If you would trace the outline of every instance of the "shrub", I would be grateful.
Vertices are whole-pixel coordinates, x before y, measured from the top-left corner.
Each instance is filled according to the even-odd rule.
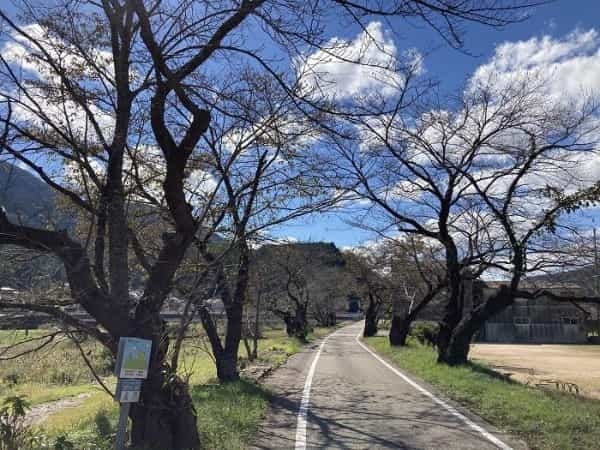
[[[18,373],[16,372],[11,372],[3,376],[3,381],[4,383],[9,385],[10,386],[14,386],[20,383],[20,377]]]
[[[54,444],[53,449],[54,450],[75,450],[75,446],[72,442],[68,440],[66,436],[62,435],[58,436]]]
[[[98,374],[102,376],[106,376],[110,375],[114,372],[115,366],[115,359],[113,355],[110,350],[102,346],[97,357],[97,368]]]
[[[0,450],[21,450],[27,447],[31,438],[31,434],[24,421],[29,405],[25,398],[21,396],[13,396],[5,399],[0,410]]]
[[[94,420],[95,426],[95,430],[99,438],[104,439],[108,439],[112,436],[113,432],[113,428],[109,418],[106,410],[102,409],[95,414]]]
[[[435,346],[437,343],[437,338],[439,331],[439,326],[437,323],[429,321],[421,321],[413,323],[409,335],[416,339],[420,344],[424,345],[428,345]]]

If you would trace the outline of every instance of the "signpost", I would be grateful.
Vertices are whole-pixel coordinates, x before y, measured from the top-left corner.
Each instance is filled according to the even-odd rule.
[[[137,380],[119,379],[117,385],[116,392],[116,396],[117,400],[121,403],[134,403],[139,401],[141,390],[142,384],[142,380]]]
[[[115,370],[115,374],[118,378],[115,396],[116,400],[120,403],[120,411],[115,444],[115,450],[124,450],[127,432],[127,422],[131,403],[135,403],[139,401],[142,385],[142,380],[147,378],[150,360],[152,344],[150,340],[128,337],[122,337],[119,342],[118,352]]]

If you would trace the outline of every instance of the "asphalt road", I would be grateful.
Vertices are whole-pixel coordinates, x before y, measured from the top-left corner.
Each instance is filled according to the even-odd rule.
[[[253,449],[294,449],[315,448],[348,449],[469,449],[476,450],[524,448],[524,444],[498,432],[467,411],[441,399],[422,383],[396,370],[364,348],[356,339],[362,328],[362,322],[342,328],[329,336],[325,342],[318,342],[302,352],[293,356],[266,381],[274,395],[272,405],[254,444]]]

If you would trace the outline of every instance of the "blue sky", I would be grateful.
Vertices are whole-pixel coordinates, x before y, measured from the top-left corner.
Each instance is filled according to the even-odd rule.
[[[586,31],[592,29],[600,30],[600,0],[558,0],[552,3],[536,7],[527,21],[515,24],[499,30],[476,25],[465,25],[465,49],[468,53],[455,50],[444,44],[436,33],[425,27],[416,27],[401,21],[384,24],[385,28],[392,31],[396,45],[400,49],[415,48],[428,55],[424,61],[427,75],[439,81],[441,91],[450,94],[459,92],[461,87],[474,71],[492,57],[497,46],[506,42],[526,41],[532,38],[546,36],[561,39],[577,30]],[[352,217],[336,214],[318,214],[281,227],[272,234],[305,240],[335,242],[338,246],[355,246],[374,237],[369,233],[351,226],[346,222]],[[358,33],[357,29],[346,29],[344,34],[338,29],[338,37],[353,38]],[[592,214],[588,213],[585,218],[591,222]],[[596,76],[600,80],[600,71]],[[573,77],[579,75],[574,72]]]
[[[427,76],[439,81],[442,94],[459,94],[464,84],[475,70],[490,60],[493,56],[497,47],[503,43],[525,41],[546,36],[559,40],[563,39],[576,31],[585,32],[596,28],[600,33],[600,0],[558,0],[551,3],[539,6],[532,10],[530,18],[526,21],[512,25],[500,30],[473,24],[464,24],[465,38],[464,52],[450,48],[434,31],[420,23],[410,23],[400,20],[381,23],[387,38],[392,39],[399,52],[410,49],[416,49],[425,56],[424,65]],[[370,233],[352,226],[348,222],[352,217],[333,214],[316,214],[285,225],[270,231],[274,235],[280,237],[290,237],[301,240],[335,242],[339,247],[353,246],[374,238]],[[357,27],[349,27],[344,23],[330,23],[330,37],[349,40],[355,39],[361,30]],[[600,69],[596,76],[600,87]],[[578,74],[573,72],[573,78],[577,78]],[[600,36],[597,40],[600,46]]]

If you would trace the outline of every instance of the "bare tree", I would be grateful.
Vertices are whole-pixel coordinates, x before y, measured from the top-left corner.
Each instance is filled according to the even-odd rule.
[[[353,289],[366,304],[363,308],[365,315],[365,323],[363,335],[369,337],[377,334],[379,321],[383,316],[385,312],[391,305],[391,299],[395,292],[394,285],[391,279],[390,261],[388,249],[385,245],[373,248],[361,247],[344,253],[346,268],[353,278]]]
[[[448,0],[412,1],[394,0],[386,2],[363,2],[343,0],[334,0],[358,19],[376,14],[386,17],[398,16],[408,19],[417,19],[424,22],[435,31],[451,46],[455,48],[460,48],[464,46],[464,36],[463,23],[468,22],[478,23],[490,27],[501,28],[514,23],[526,20],[530,8],[544,4],[546,1],[534,1],[524,2],[520,1],[470,0]]]
[[[250,272],[248,288],[248,304],[245,309],[246,317],[245,325],[244,342],[247,352],[248,359],[251,361],[258,357],[258,341],[261,336],[263,324],[262,321],[265,316],[265,297],[269,293],[272,282],[269,262],[255,257],[255,252],[250,265]]]
[[[568,217],[568,213],[598,201],[598,182],[582,176],[578,170],[581,159],[598,151],[598,103],[592,96],[584,95],[576,101],[567,103],[546,94],[545,81],[531,75],[506,86],[493,83],[494,77],[474,89],[474,94],[479,100],[478,108],[468,112],[479,124],[479,130],[466,136],[476,151],[472,164],[464,174],[472,191],[472,201],[484,208],[493,221],[489,237],[497,242],[504,242],[504,249],[497,252],[488,265],[506,276],[507,282],[492,296],[466,314],[456,326],[446,348],[440,348],[440,359],[451,364],[466,363],[471,339],[485,321],[511,304],[522,294],[527,298],[532,297],[519,292],[520,281],[528,275],[563,266],[571,259],[568,241],[577,227]],[[489,139],[480,139],[482,129],[494,129],[499,122],[511,125]]]
[[[417,236],[425,242],[441,246],[444,252],[446,307],[438,338],[440,361],[452,363],[461,359],[447,353],[450,346],[455,351],[460,346],[454,332],[462,318],[465,299],[465,279],[496,266],[499,255],[509,255],[518,266],[511,265],[510,273],[522,274],[525,250],[533,247],[515,238],[515,231],[506,231],[508,227],[529,229],[521,236],[528,242],[554,223],[556,216],[587,190],[562,197],[552,185],[556,180],[574,182],[574,177],[560,178],[559,174],[566,176],[582,155],[594,147],[589,141],[596,131],[595,105],[584,101],[579,105],[566,105],[544,95],[545,78],[531,75],[500,83],[492,76],[482,84],[466,87],[464,96],[455,104],[420,104],[409,86],[409,74],[403,77],[407,82],[399,90],[394,114],[377,113],[352,122],[356,132],[355,140],[336,140],[336,159],[329,163],[331,170],[327,177],[338,181],[339,187],[368,202],[356,207],[363,213],[359,225],[383,235],[395,234]],[[528,202],[535,198],[541,210],[536,212]],[[501,302],[492,302],[486,307],[496,304],[502,309]],[[507,238],[499,238],[503,229]]]
[[[204,242],[198,247],[204,258],[212,264],[217,274],[217,290],[226,307],[227,322],[224,342],[217,336],[211,336],[219,380],[237,379],[237,355],[242,332],[243,309],[246,304],[251,262],[251,244],[262,239],[273,227],[294,219],[329,208],[337,202],[336,194],[315,185],[310,169],[301,162],[320,141],[320,132],[314,123],[298,113],[296,104],[279,84],[248,67],[235,83],[229,80],[215,101],[225,112],[214,117],[204,141],[211,154],[207,162],[220,181],[221,187],[216,199],[224,214],[217,231],[231,243],[231,268],[227,271],[222,265],[223,259]],[[206,331],[217,329],[209,321],[210,315],[201,315]]]
[[[389,338],[391,345],[401,346],[406,344],[406,340],[413,323],[427,306],[431,304],[433,300],[443,295],[447,284],[444,261],[440,246],[428,246],[415,236],[408,236],[406,240],[394,241],[392,245],[392,253],[391,265],[392,277],[395,281],[395,294],[391,311],[392,315]]]
[[[356,134],[349,139],[335,140],[333,158],[326,158],[327,180],[334,180],[340,190],[344,190],[361,201],[355,202],[353,223],[390,239],[399,236],[416,236],[428,245],[440,245],[443,250],[447,299],[445,317],[441,325],[439,339],[443,342],[449,339],[450,332],[460,320],[463,300],[461,272],[489,256],[496,251],[492,241],[479,239],[478,235],[486,232],[486,217],[478,213],[470,201],[464,173],[469,171],[471,150],[455,144],[460,141],[463,129],[471,125],[457,117],[448,118],[445,110],[416,102],[422,91],[410,87],[410,73],[403,76],[407,83],[400,86],[394,113],[386,114],[378,108],[373,108],[373,114],[352,121]],[[430,296],[434,296],[440,288],[434,288]]]
[[[269,274],[266,283],[270,290],[265,294],[266,306],[272,313],[278,316],[285,322],[287,334],[304,340],[310,331],[309,314],[323,312],[327,315],[341,307],[341,302],[346,300],[346,293],[337,289],[331,291],[331,285],[344,276],[344,261],[340,252],[332,244],[318,243],[295,243],[266,246],[259,250],[260,254],[259,258],[268,260]]]
[[[74,302],[82,306],[96,321],[96,326],[85,325],[53,304],[18,304],[19,308],[43,312],[88,333],[116,354],[119,336],[135,336],[152,340],[153,348],[148,379],[143,386],[142,401],[131,408],[133,445],[158,445],[164,448],[197,448],[199,444],[194,408],[185,383],[173,373],[165,359],[170,342],[165,325],[159,314],[179,265],[203,218],[189,207],[184,191],[186,163],[208,123],[208,112],[201,108],[189,107],[193,120],[180,130],[182,138],[178,143],[166,128],[163,114],[167,96],[174,88],[160,89],[161,79],[154,77],[151,60],[140,56],[144,50],[139,39],[140,24],[132,3],[105,2],[93,7],[95,14],[68,2],[53,8],[31,8],[23,2],[21,12],[30,25],[20,26],[5,13],[0,11],[9,48],[1,57],[3,96],[16,113],[5,118],[9,132],[2,149],[26,166],[73,205],[89,224],[89,239],[81,240],[63,230],[56,231],[14,224],[4,212],[0,217],[1,243],[54,255],[63,264]],[[138,201],[165,208],[169,224],[156,257],[149,261],[137,252],[139,237],[129,228],[128,211]],[[131,274],[130,252],[139,256],[146,273],[141,300],[135,301],[130,297],[129,286]],[[148,173],[139,173],[136,164],[138,153],[154,163],[146,166],[157,170],[154,193],[147,192]],[[145,109],[150,102],[151,122],[157,140],[155,147],[145,126]]]

